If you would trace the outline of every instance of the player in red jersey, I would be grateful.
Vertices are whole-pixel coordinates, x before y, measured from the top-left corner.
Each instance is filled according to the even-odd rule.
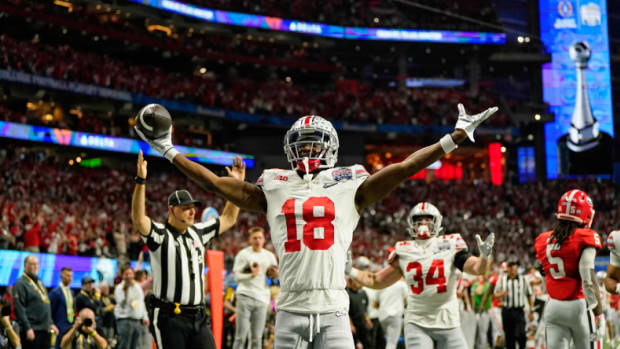
[[[558,204],[556,216],[558,223],[554,230],[541,233],[535,241],[536,258],[540,261],[544,270],[547,289],[550,297],[544,311],[546,339],[546,348],[551,349],[568,348],[572,338],[577,349],[602,348],[601,340],[605,332],[605,319],[603,314],[598,284],[594,272],[594,260],[597,250],[601,248],[600,236],[590,228],[595,213],[592,202],[588,195],[580,190],[572,190],[563,194]]]

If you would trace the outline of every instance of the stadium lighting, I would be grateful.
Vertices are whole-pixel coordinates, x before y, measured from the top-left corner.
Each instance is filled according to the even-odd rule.
[[[507,150],[505,146],[502,146],[500,149],[501,153],[505,153]]]
[[[537,114],[534,115],[534,119],[537,121],[540,121],[541,119],[541,115],[537,113]]]
[[[204,67],[201,67],[199,71],[200,71],[201,74],[205,74],[207,71],[208,70]]]
[[[520,36],[518,36],[517,40],[519,43],[523,43],[524,41],[524,37]]]
[[[146,28],[149,32],[158,31],[164,32],[167,36],[170,36],[172,34],[172,30],[169,27],[161,25],[150,25]]]
[[[381,20],[377,17],[374,18],[374,23],[379,23],[380,21]]]
[[[68,13],[69,12],[72,12],[73,8],[73,6],[70,2],[58,0],[55,0],[54,3],[56,5],[67,8]]]
[[[73,166],[74,162],[73,158],[72,160],[71,158],[68,163],[69,163],[70,166]]]
[[[79,155],[77,158],[76,156],[76,161],[77,163],[81,163],[82,161],[81,157]]]

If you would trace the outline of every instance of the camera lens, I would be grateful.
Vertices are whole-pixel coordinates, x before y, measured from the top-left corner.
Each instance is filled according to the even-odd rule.
[[[93,320],[89,318],[88,318],[84,320],[83,323],[84,326],[88,327],[92,326],[93,322]]]

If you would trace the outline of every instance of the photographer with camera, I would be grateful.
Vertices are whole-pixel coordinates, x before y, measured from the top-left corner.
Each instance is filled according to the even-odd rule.
[[[96,330],[95,313],[89,308],[83,308],[79,313],[77,318],[75,320],[73,325],[66,334],[62,337],[61,344],[61,349],[90,349],[92,348],[103,349],[107,348],[107,342]]]
[[[251,227],[248,233],[249,246],[243,249],[236,255],[233,268],[235,279],[237,283],[236,327],[235,338],[233,349],[240,349],[245,348],[244,343],[250,333],[251,349],[262,349],[262,336],[265,326],[268,305],[270,301],[270,292],[266,282],[266,276],[272,278],[278,277],[277,259],[273,253],[263,248],[265,242],[264,229],[260,227]]]

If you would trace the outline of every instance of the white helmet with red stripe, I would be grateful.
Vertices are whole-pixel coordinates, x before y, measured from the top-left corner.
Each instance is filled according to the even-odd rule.
[[[556,215],[557,219],[571,221],[583,224],[588,228],[591,226],[595,212],[592,201],[586,193],[578,189],[574,189],[563,194],[558,203]]]
[[[304,173],[310,173],[318,169],[327,168],[332,168],[336,164],[339,145],[338,135],[335,129],[331,123],[322,117],[313,115],[308,115],[297,120],[287,132],[284,138],[284,151],[287,156],[288,161],[291,165],[292,169],[296,169]]]
[[[407,221],[409,228],[409,234],[416,239],[427,239],[438,235],[443,228],[441,226],[442,220],[442,216],[439,210],[433,205],[427,202],[421,202],[413,207],[408,216]],[[422,221],[421,217],[430,217],[431,221],[430,223]]]

